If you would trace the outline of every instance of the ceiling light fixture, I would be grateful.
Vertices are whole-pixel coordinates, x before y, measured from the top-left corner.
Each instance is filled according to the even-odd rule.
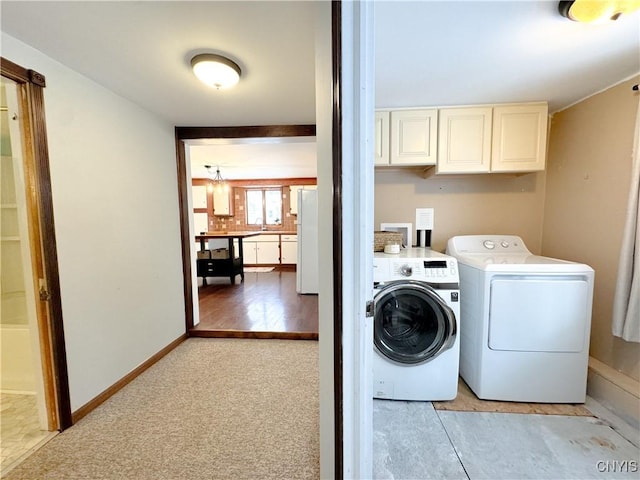
[[[586,23],[601,23],[618,19],[623,14],[628,14],[640,8],[640,0],[573,0],[571,1],[560,1],[558,7],[560,13],[567,18],[574,21]]]
[[[211,192],[215,191],[217,192],[228,191],[229,187],[227,182],[222,178],[220,172],[219,167],[216,167],[216,172],[214,176],[212,173],[212,166],[208,165],[203,165],[207,170],[210,181],[207,189]]]
[[[195,75],[204,83],[217,89],[223,89],[231,87],[238,83],[241,73],[241,69],[236,63],[229,59],[220,55],[214,54],[200,54],[193,57],[191,61],[191,65]]]

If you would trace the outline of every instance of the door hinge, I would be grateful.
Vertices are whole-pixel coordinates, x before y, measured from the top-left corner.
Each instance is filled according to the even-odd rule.
[[[366,303],[366,317],[373,317],[375,313],[375,306],[373,300],[368,300]]]
[[[43,301],[49,301],[50,299],[50,293],[43,287],[41,287],[39,292],[40,300]]]
[[[39,279],[39,296],[41,301],[49,301],[50,299],[50,294],[46,288],[44,279]]]

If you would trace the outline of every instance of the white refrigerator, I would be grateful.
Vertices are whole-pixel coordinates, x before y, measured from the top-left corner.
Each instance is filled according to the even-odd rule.
[[[298,193],[297,236],[298,241],[296,278],[297,282],[297,292],[301,294],[318,294],[318,210],[317,191],[310,189],[300,189]]]

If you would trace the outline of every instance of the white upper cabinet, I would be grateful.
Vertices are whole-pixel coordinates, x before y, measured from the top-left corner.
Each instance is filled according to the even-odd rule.
[[[391,111],[390,116],[391,133],[390,144],[390,165],[435,165],[437,160],[437,121],[438,113],[437,109],[429,109],[425,110],[411,110]]]
[[[375,131],[374,140],[375,138],[374,149],[374,165],[389,165],[389,124],[390,112],[386,111],[377,111],[375,114],[375,121],[374,125]]]
[[[548,105],[544,104],[531,104],[496,106],[493,110],[493,131],[491,172],[521,172],[540,171],[545,169],[548,114]]]
[[[213,207],[215,216],[233,216],[233,188],[214,188],[213,193]]]
[[[290,189],[290,213],[298,215],[298,191],[305,189],[309,190],[309,189],[313,190],[317,189],[317,185],[293,185],[289,187]]]
[[[293,214],[298,214],[298,191],[302,189],[304,187],[302,186],[297,185],[293,185],[289,187],[290,189],[290,213]]]
[[[447,108],[439,110],[438,141],[438,159],[435,173],[485,173],[490,171],[491,153],[492,107],[471,107],[469,108]]]
[[[411,109],[376,112],[375,123],[374,166],[436,166],[435,173],[442,174],[509,172],[515,173],[539,171],[545,169],[548,115],[547,103],[536,103],[497,105],[449,107],[437,109]]]
[[[192,200],[194,209],[207,209],[207,185],[193,185],[192,188]]]

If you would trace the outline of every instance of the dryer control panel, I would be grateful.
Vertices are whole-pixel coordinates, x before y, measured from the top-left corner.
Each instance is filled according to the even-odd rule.
[[[457,256],[464,254],[489,254],[494,253],[523,254],[531,254],[520,237],[513,235],[469,235],[467,236],[458,236],[450,238],[447,245],[447,254]]]

